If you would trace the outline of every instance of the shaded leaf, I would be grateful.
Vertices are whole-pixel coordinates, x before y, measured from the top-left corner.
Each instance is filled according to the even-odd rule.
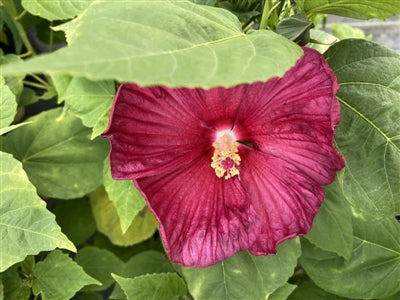
[[[310,35],[309,30],[313,27],[313,23],[307,20],[307,17],[305,13],[300,13],[293,15],[284,19],[278,23],[276,31],[278,33],[289,39],[298,43],[301,45],[306,45],[310,39]]]
[[[57,205],[53,212],[56,216],[56,221],[60,226],[63,233],[76,245],[80,245],[85,242],[88,238],[94,234],[96,230],[96,226],[91,210],[90,204],[88,199],[83,198],[81,199],[76,199],[67,201],[63,201],[57,204]]]
[[[311,282],[307,282],[298,286],[295,290],[288,298],[288,300],[303,300],[307,299],[318,300],[344,300],[347,298],[343,298],[339,296],[331,294],[320,288],[315,285],[315,284]]]
[[[347,17],[361,19],[369,19],[374,18],[385,19],[400,13],[400,2],[391,0],[364,0],[360,1],[348,0],[295,0],[299,8],[310,16],[317,14],[332,14]]]
[[[38,254],[41,251],[46,251],[51,250],[57,247],[64,248],[72,251],[76,251],[75,247],[64,235],[55,221],[54,215],[47,210],[45,202],[40,199],[37,195],[35,189],[28,179],[22,168],[21,163],[16,160],[9,154],[0,152],[1,169],[0,174],[0,180],[1,184],[0,193],[0,231],[1,241],[0,264],[0,273],[12,265],[22,260],[28,255]]]
[[[38,0],[22,0],[22,4],[24,8],[30,13],[51,21],[56,20],[70,19],[76,16],[82,12],[90,5],[93,0]]]
[[[13,275],[15,276],[7,276],[2,278],[1,280],[3,284],[4,299],[7,300],[28,300],[31,293],[31,290],[29,286],[27,281],[21,279],[18,274]]]
[[[23,72],[50,72],[55,71],[59,74],[73,74],[95,80],[107,79],[136,82],[141,85],[152,85],[163,84],[171,86],[205,87],[218,86],[230,86],[245,82],[264,81],[276,76],[281,76],[292,66],[302,54],[301,48],[281,36],[269,31],[254,31],[247,35],[242,32],[240,23],[236,17],[226,10],[207,6],[203,6],[180,0],[162,1],[121,0],[109,1],[95,0],[80,18],[58,27],[66,32],[69,46],[49,54],[33,58],[23,63],[3,66],[2,74],[13,74]]]
[[[32,289],[34,294],[37,295],[41,294],[42,299],[61,300],[69,299],[78,291],[83,287],[90,284],[100,284],[98,281],[86,274],[80,266],[65,254],[58,250],[55,250],[48,255],[45,260],[36,264],[33,274],[34,277]]]
[[[4,138],[2,146],[4,150],[11,153],[19,160],[23,162],[23,166],[29,178],[38,190],[39,194],[51,197],[66,199],[78,198],[93,190],[102,183],[103,163],[108,151],[107,141],[100,139],[90,141],[90,129],[84,127],[79,119],[69,113],[65,113],[59,108],[43,112],[29,119],[32,123],[13,131]]]
[[[182,273],[184,278],[188,285],[189,292],[196,300],[207,299],[265,299],[267,295],[272,293],[285,283],[292,274],[297,263],[297,259],[300,254],[300,246],[298,238],[281,243],[277,248],[278,251],[276,255],[266,256],[254,256],[246,252],[241,252],[232,257],[213,266],[206,268],[182,268]]]
[[[129,300],[155,299],[162,300],[180,299],[187,294],[187,289],[184,281],[175,273],[163,273],[159,274],[144,275],[133,278],[125,278],[114,275],[113,276],[118,283],[123,289]]]
[[[292,284],[286,283],[284,285],[280,287],[271,294],[268,296],[267,300],[284,300],[288,298],[291,293],[295,290],[297,286]]]
[[[0,91],[1,95],[0,100],[0,129],[2,129],[8,126],[14,119],[14,117],[16,113],[17,105],[16,101],[15,96],[10,89],[5,83],[4,77],[0,76]]]
[[[114,180],[111,176],[110,167],[110,163],[107,158],[104,165],[103,178],[104,186],[109,198],[113,203],[119,217],[122,231],[122,233],[125,233],[131,224],[133,220],[137,215],[145,206],[145,202],[141,194],[136,188],[131,180]]]
[[[23,78],[25,77],[25,73],[21,75],[6,76],[4,77],[5,83],[10,89],[15,96],[19,103],[19,97],[23,90]],[[12,54],[8,54],[4,56],[0,56],[0,66],[6,64],[22,62],[22,60],[19,56]]]
[[[352,218],[350,207],[345,198],[337,180],[334,183],[324,188],[326,192],[326,197],[321,207],[319,212],[313,221],[313,225],[311,230],[305,237],[319,248],[336,253],[346,259],[349,259],[353,249]]]
[[[111,285],[115,280],[111,277],[111,273],[117,274],[121,275],[124,269],[124,262],[112,253],[104,249],[100,249],[96,247],[85,247],[80,250],[75,257],[75,261],[81,266],[87,274],[99,281],[103,285],[91,285],[84,288],[84,290],[96,291],[108,289]]]
[[[113,244],[121,246],[128,246],[136,244],[152,236],[157,227],[157,223],[153,216],[150,212],[147,207],[136,216],[125,234],[122,233],[121,226],[117,212],[113,204],[109,199],[104,189],[105,188],[100,188],[89,195],[93,214],[95,219],[98,231],[106,235]]]

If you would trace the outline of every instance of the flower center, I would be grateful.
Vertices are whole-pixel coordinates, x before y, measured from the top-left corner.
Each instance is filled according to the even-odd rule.
[[[239,175],[239,171],[237,167],[240,163],[241,159],[238,153],[238,148],[239,144],[231,130],[226,130],[218,133],[215,141],[212,145],[214,148],[214,153],[212,159],[211,167],[214,168],[216,175],[220,178],[225,175],[225,179],[228,179],[236,175]]]

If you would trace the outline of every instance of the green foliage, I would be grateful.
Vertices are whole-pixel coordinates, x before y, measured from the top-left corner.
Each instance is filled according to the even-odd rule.
[[[16,115],[17,104],[15,98],[15,96],[10,89],[5,83],[4,77],[0,76],[0,90],[1,94],[0,101],[0,110],[1,108],[0,117],[0,129],[2,129],[8,126],[14,119],[15,113]]]
[[[104,163],[103,180],[105,189],[109,198],[113,203],[119,217],[121,226],[122,233],[126,233],[128,229],[132,222],[139,212],[143,210],[145,206],[145,202],[139,191],[135,187],[131,180],[114,180],[111,176],[110,167],[110,163],[108,159]]]
[[[80,198],[82,199],[77,199],[59,202],[53,211],[54,215],[55,213],[57,223],[59,224],[63,233],[67,235],[70,240],[76,245],[80,245],[85,242],[88,238],[94,234],[96,230],[96,225],[92,214],[90,205],[89,200],[85,198]]]
[[[333,34],[340,39],[353,38],[357,38],[369,40],[372,38],[372,35],[366,36],[362,30],[357,28],[354,28],[346,24],[333,24],[332,23],[331,28]]]
[[[42,299],[61,300],[69,299],[78,291],[83,287],[90,284],[101,284],[98,281],[87,275],[81,267],[65,254],[58,250],[55,250],[46,257],[44,261],[38,262],[33,271],[33,276],[34,278],[32,288],[34,294],[37,295],[41,294]]]
[[[22,0],[22,5],[27,11],[33,15],[36,15],[51,21],[54,20],[70,19],[76,16],[83,11],[90,5],[93,0],[50,0],[52,1],[44,0]]]
[[[113,276],[118,283],[122,288],[127,296],[128,300],[156,299],[161,300],[165,300],[180,299],[187,294],[187,289],[184,281],[175,273],[163,273],[159,274],[144,275],[133,278],[125,278],[114,275]]]
[[[166,84],[172,86],[229,86],[240,83],[268,79],[275,76],[280,76],[294,64],[302,52],[298,46],[279,35],[269,31],[255,31],[248,35],[243,34],[238,19],[226,10],[212,7],[195,5],[189,2],[176,0],[163,2],[134,0],[130,1],[119,0],[111,2],[94,1],[81,17],[58,28],[66,32],[69,46],[48,55],[40,56],[19,64],[10,64],[3,67],[3,74],[12,74],[24,72],[50,72],[54,71],[88,77],[93,80],[112,79],[120,81],[132,81],[142,85]],[[275,57],[279,57],[278,64]]]
[[[136,244],[152,236],[157,227],[157,223],[147,207],[140,212],[133,220],[133,221],[125,233],[122,233],[120,221],[116,210],[112,201],[110,201],[104,188],[100,188],[90,194],[90,200],[94,217],[95,219],[98,231],[106,235],[113,244],[120,246],[128,246]]]
[[[321,289],[311,282],[306,282],[306,283],[299,285],[294,291],[288,298],[288,300],[303,300],[307,299],[318,300],[343,300],[347,299],[342,297],[331,294]]]
[[[276,32],[284,36],[289,39],[298,43],[301,45],[305,45],[309,42],[310,38],[310,30],[313,26],[313,23],[307,20],[305,13],[298,13],[300,14],[293,15],[289,17],[284,19],[279,23],[277,27]]]
[[[287,279],[291,276],[297,263],[297,259],[300,255],[300,246],[298,238],[281,243],[277,248],[278,252],[276,255],[266,256],[254,256],[246,252],[241,252],[230,258],[216,265],[206,268],[182,268],[182,274],[188,286],[190,294],[196,299],[243,299],[250,298],[255,300],[260,299],[264,299],[286,283]]]
[[[44,202],[37,195],[35,189],[29,181],[20,163],[9,154],[0,152],[1,169],[0,174],[0,180],[1,184],[0,193],[0,232],[1,240],[0,263],[0,273],[12,265],[22,260],[28,255],[38,254],[41,251],[51,250],[57,247],[76,251],[74,245],[61,232],[60,228],[55,221],[54,215],[47,211]]]
[[[340,41],[336,37],[330,34],[320,30],[311,29],[310,32],[310,43],[306,46],[312,48],[320,52],[320,53],[324,53],[328,48],[334,44],[334,43]]]
[[[298,286],[291,284],[287,283],[280,287],[271,294],[269,296],[267,299],[268,300],[286,300],[289,296],[297,287]],[[314,298],[313,300],[315,300]]]
[[[60,109],[54,109],[42,113],[30,119],[32,123],[8,134],[3,140],[2,146],[4,151],[11,153],[22,162],[30,180],[35,186],[40,194],[44,196],[68,199],[80,197],[93,190],[102,183],[103,162],[108,152],[107,141],[99,139],[90,141],[90,130],[83,126],[80,120],[71,114]]]
[[[74,260],[84,269],[84,271],[92,277],[101,282],[102,286],[95,285],[91,285],[84,288],[84,290],[96,291],[99,290],[104,290],[111,286],[114,282],[114,280],[111,276],[111,273],[118,274],[122,274],[124,267],[124,262],[112,253],[104,249],[100,249],[96,247],[86,247],[79,251]]]
[[[360,1],[348,0],[295,0],[298,6],[302,11],[306,12],[308,16],[312,16],[316,14],[331,14],[353,18],[360,19],[369,19],[374,18],[385,19],[400,13],[400,2],[396,0],[395,1],[391,0],[364,0]]]

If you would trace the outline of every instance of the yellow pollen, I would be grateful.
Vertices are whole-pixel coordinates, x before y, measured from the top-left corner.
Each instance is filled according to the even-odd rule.
[[[212,145],[215,149],[213,154],[212,159],[211,167],[214,168],[216,175],[220,178],[225,175],[225,179],[228,179],[236,175],[239,175],[239,171],[237,167],[240,163],[241,159],[238,153],[238,148],[239,144],[232,136],[231,132],[226,132],[215,141]]]

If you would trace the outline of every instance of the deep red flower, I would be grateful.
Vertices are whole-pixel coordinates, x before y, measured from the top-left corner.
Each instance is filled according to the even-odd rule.
[[[171,261],[187,266],[209,266],[227,258],[242,250],[247,250],[256,255],[266,255],[276,253],[276,247],[280,242],[308,232],[324,197],[322,186],[334,181],[335,172],[344,167],[344,159],[333,147],[334,130],[339,121],[340,107],[335,97],[338,87],[335,76],[319,53],[311,49],[304,48],[304,54],[292,68],[281,78],[274,78],[267,81],[240,85],[230,88],[219,87],[210,89],[170,88],[162,86],[143,88],[130,83],[121,85],[116,96],[108,130],[103,134],[111,140],[111,168],[114,179],[131,179],[145,198],[160,225],[160,232]]]

